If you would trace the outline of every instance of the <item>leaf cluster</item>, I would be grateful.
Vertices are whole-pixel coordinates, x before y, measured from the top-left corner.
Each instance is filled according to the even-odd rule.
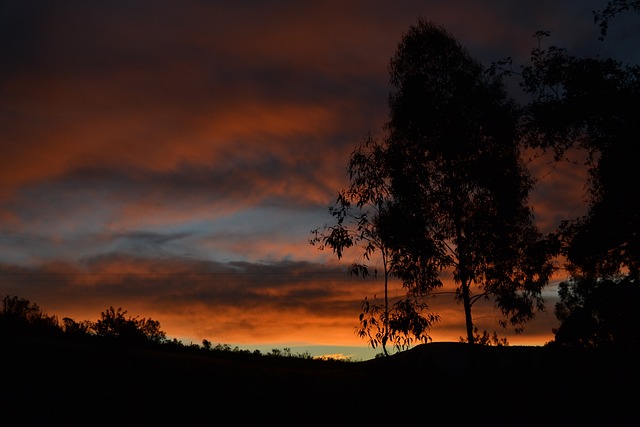
[[[431,340],[428,333],[433,324],[440,321],[441,317],[435,313],[429,313],[427,304],[419,298],[399,298],[389,308],[378,301],[374,295],[372,301],[365,297],[361,304],[361,312],[359,316],[359,325],[355,327],[356,334],[367,341],[372,348],[382,347],[386,356],[386,346],[391,343],[397,351],[407,350],[417,343],[425,343]]]
[[[98,337],[112,338],[116,338],[123,341],[130,341],[134,342],[147,340],[153,343],[163,343],[166,339],[166,333],[160,329],[160,323],[152,319],[133,317],[125,318],[127,311],[120,308],[116,309],[109,307],[106,311],[101,313],[101,318],[89,327]]]
[[[630,11],[635,11],[636,13],[640,13],[640,1],[636,0],[610,0],[605,8],[601,10],[597,10],[593,12],[593,20],[600,28],[600,40],[604,40],[607,35],[609,27],[609,21],[617,15],[623,12]]]
[[[519,130],[526,146],[553,152],[556,161],[580,163],[586,168],[588,179],[585,183],[588,208],[587,214],[574,220],[563,222],[556,234],[571,271],[606,277],[627,271],[636,278],[640,270],[639,212],[640,200],[628,191],[640,188],[640,174],[635,157],[631,155],[640,139],[640,123],[637,119],[640,108],[640,67],[636,65],[624,65],[620,62],[609,58],[581,58],[570,55],[563,49],[551,47],[546,49],[537,48],[533,50],[530,64],[522,67],[522,86],[533,97],[523,110]],[[576,153],[584,153],[584,160],[578,161],[571,158]]]
[[[627,277],[613,279],[594,279],[578,278],[563,282],[559,286],[560,301],[556,304],[555,311],[557,318],[561,321],[561,325],[554,330],[555,337],[554,344],[573,347],[634,349],[640,348],[640,331],[637,326],[640,322],[640,312],[637,308],[640,304],[640,282]]]

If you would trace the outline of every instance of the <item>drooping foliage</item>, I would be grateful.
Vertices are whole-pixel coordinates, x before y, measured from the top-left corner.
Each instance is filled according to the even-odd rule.
[[[381,347],[384,355],[388,355],[387,343],[392,344],[398,350],[406,349],[416,342],[425,342],[429,340],[428,332],[432,324],[440,320],[437,314],[427,312],[428,306],[422,296],[409,292],[406,297],[389,298],[390,278],[400,276],[397,269],[399,253],[390,251],[385,236],[389,236],[389,229],[397,227],[390,214],[393,201],[389,192],[389,188],[384,145],[370,136],[351,153],[347,169],[351,183],[349,187],[340,191],[335,203],[328,209],[336,223],[315,229],[310,243],[319,245],[320,249],[330,248],[339,260],[349,248],[359,250],[358,257],[349,267],[349,274],[365,278],[378,276],[377,267],[371,270],[369,265],[373,257],[378,257],[382,267],[383,285],[383,297],[381,301],[374,295],[372,299],[365,297],[362,302],[358,325],[355,329],[357,335],[367,340],[372,348]]]

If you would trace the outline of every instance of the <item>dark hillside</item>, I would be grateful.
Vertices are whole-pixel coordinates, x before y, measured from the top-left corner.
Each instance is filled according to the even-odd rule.
[[[408,378],[412,375],[422,383],[435,403],[431,408],[434,413],[448,409],[455,418],[474,420],[490,425],[637,425],[638,416],[635,409],[639,398],[640,370],[637,351],[612,351],[530,346],[509,346],[505,347],[477,346],[473,348],[461,343],[432,343],[418,346],[411,350],[395,355],[389,360],[375,360],[366,362],[386,368],[386,372],[400,372]],[[454,402],[460,398],[461,384],[472,383],[472,407],[457,406]]]
[[[237,424],[275,422],[286,425],[377,425],[382,422],[400,425],[421,421],[481,421],[485,425],[577,425],[582,421],[606,420],[605,425],[624,425],[636,419],[628,403],[637,401],[638,367],[632,355],[571,351],[541,347],[479,347],[472,354],[466,345],[455,343],[426,344],[388,358],[359,362],[341,362],[247,354],[171,351],[158,348],[130,348],[99,343],[77,343],[51,340],[15,338],[4,342],[1,371],[3,416],[13,420],[33,423],[61,421],[68,425],[96,425],[120,423],[125,425],[180,424]],[[474,383],[471,407],[459,405],[461,384]]]
[[[351,405],[350,398],[365,379],[364,371],[354,363],[246,354],[173,351],[149,348],[130,348],[99,343],[83,344],[45,340],[19,339],[8,343],[3,349],[0,380],[3,385],[0,398],[19,420],[23,416],[31,421],[74,420],[83,425],[92,425],[93,421],[148,425],[157,422],[217,421],[226,424],[269,420],[286,422],[295,415],[316,412],[315,419],[329,419],[340,415]]]

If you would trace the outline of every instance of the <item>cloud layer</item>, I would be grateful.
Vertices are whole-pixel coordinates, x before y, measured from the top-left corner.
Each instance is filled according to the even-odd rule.
[[[540,29],[551,29],[555,41],[581,53],[623,53],[616,42],[629,35],[613,33],[609,44],[599,44],[590,13],[600,2],[537,2],[525,6],[508,1],[294,2],[155,2],[140,0],[102,3],[25,1],[4,3],[0,16],[3,64],[0,68],[0,292],[28,297],[56,315],[93,320],[109,305],[121,306],[132,314],[158,319],[169,335],[221,342],[299,342],[365,345],[353,332],[361,298],[374,292],[377,285],[347,278],[342,265],[308,244],[309,231],[329,220],[326,207],[347,183],[345,168],[350,151],[369,133],[381,135],[387,112],[387,65],[402,34],[421,17],[444,26],[484,64],[510,56],[524,61],[532,46],[531,34]],[[581,171],[563,170],[547,175],[543,164],[535,164],[543,179],[533,200],[542,228],[551,228],[580,201]],[[441,337],[456,340],[462,334],[461,321],[452,314],[443,324]],[[545,318],[526,339],[548,341],[553,319]],[[455,308],[449,300],[439,312]]]

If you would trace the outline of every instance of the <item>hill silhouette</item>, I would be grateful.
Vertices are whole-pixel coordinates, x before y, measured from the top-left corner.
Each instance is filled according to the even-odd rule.
[[[428,343],[389,357],[357,362],[351,362],[294,357],[277,357],[243,352],[192,351],[164,346],[131,346],[95,340],[82,342],[45,337],[14,336],[3,339],[0,378],[4,416],[17,422],[42,423],[63,422],[67,425],[138,425],[239,424],[275,422],[286,425],[360,425],[385,423],[404,425],[416,422],[477,422],[488,425],[532,425],[587,424],[625,425],[637,419],[634,406],[639,376],[636,352],[608,351],[546,347],[492,346],[470,346],[460,343]],[[462,385],[471,381],[480,386],[473,388],[472,405],[461,404]]]

